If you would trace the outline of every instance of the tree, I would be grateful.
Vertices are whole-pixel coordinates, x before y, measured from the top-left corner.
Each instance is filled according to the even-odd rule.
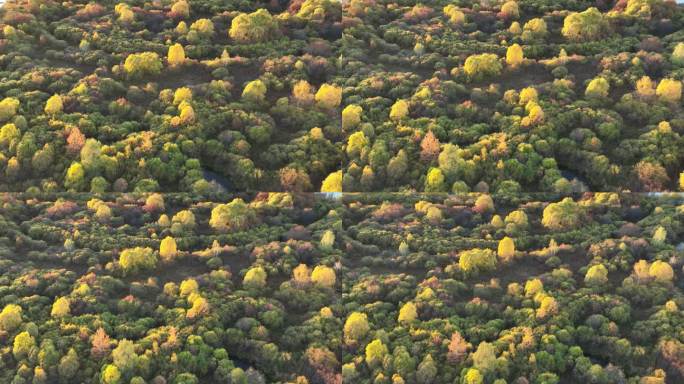
[[[479,213],[490,212],[494,210],[494,204],[493,200],[491,196],[486,194],[480,194],[476,200],[474,204],[474,210]]]
[[[575,41],[587,41],[596,40],[605,35],[608,28],[608,23],[601,12],[596,7],[592,7],[582,12],[574,12],[565,17],[563,27],[561,32],[567,39]]]
[[[474,368],[469,368],[466,373],[465,377],[464,378],[464,384],[481,384],[484,382],[484,378],[478,369]]]
[[[471,55],[466,59],[464,67],[464,72],[471,80],[475,80],[490,76],[497,76],[501,73],[502,67],[499,58],[496,54],[485,53],[483,54]]]
[[[648,273],[654,280],[658,282],[671,283],[674,277],[674,272],[672,267],[667,263],[659,260],[655,260],[649,268]]]
[[[363,131],[358,131],[351,134],[348,139],[347,143],[346,150],[348,157],[353,158],[360,156],[364,148],[368,147],[369,143],[368,139],[365,135]]]
[[[34,337],[30,335],[27,331],[23,331],[16,335],[14,339],[12,352],[14,356],[17,361],[21,360],[27,357],[35,346],[35,341]]]
[[[266,41],[267,39],[276,35],[277,29],[277,22],[266,9],[260,9],[252,13],[241,13],[233,19],[229,31],[229,37],[239,43],[245,43],[252,44]]]
[[[0,129],[0,145],[8,148],[13,147],[18,143],[21,138],[21,131],[17,128],[15,124],[10,123],[3,125]]]
[[[595,98],[604,98],[608,96],[609,92],[610,86],[608,82],[605,78],[601,77],[597,77],[592,80],[588,85],[585,91],[585,96]]]
[[[608,282],[608,271],[603,264],[597,264],[590,267],[586,273],[584,281],[585,281],[585,284],[590,285],[597,286],[602,285]]]
[[[161,71],[163,67],[159,55],[155,52],[144,52],[140,53],[134,53],[127,56],[124,65],[125,72],[130,76],[134,78],[141,78],[141,77],[158,75]]]
[[[218,205],[212,209],[209,223],[212,228],[220,232],[240,231],[248,228],[256,222],[256,213],[240,198],[235,198],[230,203]]]
[[[557,314],[559,309],[558,304],[554,297],[546,295],[541,299],[540,306],[536,312],[536,317],[542,319]]]
[[[677,80],[666,78],[661,80],[656,89],[656,93],[660,100],[671,103],[677,103],[681,100],[682,92],[682,83]]]
[[[359,124],[361,120],[361,115],[363,111],[363,108],[357,105],[352,104],[345,107],[342,112],[342,128],[345,130],[356,128]]]
[[[314,283],[324,287],[330,288],[334,286],[336,282],[336,276],[335,272],[332,268],[322,265],[320,265],[315,267],[311,275],[311,279]]]
[[[387,346],[384,345],[381,340],[375,339],[370,343],[366,346],[365,353],[365,360],[368,366],[372,368],[381,363],[385,357],[389,353]]]
[[[298,104],[304,106],[311,105],[314,100],[314,96],[311,85],[305,80],[299,80],[293,87],[292,96]]]
[[[51,317],[59,318],[70,315],[70,302],[68,298],[64,297],[61,297],[54,301],[51,312]]]
[[[181,284],[179,288],[179,293],[182,297],[186,297],[192,295],[190,294],[197,293],[199,290],[199,286],[196,280],[191,278],[192,279],[187,279],[182,281]]]
[[[10,119],[15,116],[20,105],[20,101],[13,97],[5,97],[0,103],[0,122],[4,122]]]
[[[552,230],[566,230],[573,229],[579,226],[583,215],[583,211],[581,207],[570,198],[566,197],[561,202],[548,204],[543,212],[542,221],[542,225]]]
[[[389,114],[390,119],[394,121],[398,121],[403,119],[408,116],[409,112],[409,105],[407,101],[400,99],[395,102],[392,106],[390,110],[390,116]]]
[[[421,151],[420,153],[421,161],[428,163],[432,162],[438,158],[440,151],[440,143],[432,131],[428,131],[428,132],[424,137],[421,142]]]
[[[321,192],[342,192],[342,182],[343,174],[341,170],[339,170],[328,175],[324,180],[321,187]]]
[[[62,112],[63,108],[63,102],[61,96],[57,94],[52,95],[46,102],[44,110],[46,114],[52,115],[56,115]]]
[[[73,162],[70,166],[67,171],[66,176],[64,183],[66,188],[77,191],[82,191],[85,187],[85,171],[82,165],[77,162]]]
[[[398,322],[403,323],[410,323],[416,320],[418,315],[416,305],[412,302],[406,302],[402,307],[399,312],[398,318]]]
[[[249,269],[245,275],[243,279],[243,285],[247,288],[262,288],[266,286],[267,273],[262,267],[258,266]]]
[[[433,383],[438,373],[438,369],[431,355],[432,354],[427,354],[418,367],[416,374],[416,379],[419,384],[429,384]]]
[[[643,160],[635,165],[634,170],[638,179],[642,183],[642,188],[646,191],[662,191],[670,180],[666,170],[662,165],[656,162],[647,160]]]
[[[177,253],[177,245],[175,239],[169,236],[167,236],[161,241],[160,246],[159,253],[162,260],[168,261],[172,260],[176,257]]]
[[[103,384],[121,384],[121,374],[119,370],[116,366],[112,364],[108,364],[103,368],[102,378]]]
[[[111,342],[109,337],[103,328],[99,327],[93,336],[91,340],[91,353],[96,359],[100,359],[107,356],[109,354],[111,347]]]
[[[443,12],[445,16],[449,17],[449,21],[453,24],[457,25],[461,25],[465,23],[465,13],[459,10],[457,6],[453,4],[449,4],[443,8]]]
[[[331,230],[327,229],[323,234],[320,241],[320,245],[322,249],[327,250],[332,250],[335,240],[335,233]]]
[[[518,2],[510,0],[512,1],[508,1],[502,5],[501,10],[501,14],[504,19],[517,19],[520,17],[519,12],[519,8],[517,3]]]
[[[214,24],[210,19],[202,18],[195,21],[190,27],[190,29],[197,32],[202,38],[207,39],[211,38],[214,34]]]
[[[646,76],[642,76],[636,83],[636,90],[638,95],[643,99],[649,99],[655,96],[655,87],[650,77]]]
[[[524,55],[521,46],[517,44],[514,44],[507,48],[506,59],[506,63],[513,67],[517,67],[524,62]]]
[[[177,43],[169,47],[167,55],[167,61],[170,66],[177,66],[181,65],[185,62],[186,58],[184,49],[181,44]]]
[[[22,308],[15,304],[7,304],[0,313],[0,330],[7,331],[9,332],[14,330],[19,327],[22,323]]]
[[[425,182],[425,186],[424,188],[425,192],[444,192],[447,190],[447,186],[445,183],[445,178],[442,172],[439,168],[433,167],[429,169]]]
[[[342,97],[342,89],[335,85],[323,84],[319,89],[315,95],[315,99],[317,103],[317,105],[325,109],[332,109],[337,107],[340,105]]]
[[[76,352],[73,348],[70,348],[66,355],[61,358],[58,368],[59,375],[61,379],[66,380],[71,379],[76,376],[80,366],[79,358]]]
[[[135,346],[133,342],[123,338],[112,352],[113,363],[124,375],[130,372],[133,372],[135,368],[139,366],[139,357],[135,350]]]
[[[125,274],[135,274],[142,271],[154,269],[156,267],[157,259],[152,249],[148,247],[137,247],[125,249],[120,253],[119,263]]]
[[[675,47],[671,56],[671,60],[673,64],[680,66],[684,66],[684,42],[679,42]]]
[[[186,0],[180,0],[176,2],[175,2],[171,8],[171,13],[176,16],[185,17],[189,17],[190,7]]]
[[[364,338],[370,329],[367,318],[367,314],[358,312],[352,312],[348,317],[345,322],[343,330],[344,332],[344,337],[347,344],[353,344],[359,341]]]
[[[477,370],[486,374],[492,371],[496,368],[496,348],[493,344],[486,342],[481,342],[478,346],[477,350],[473,354],[473,367],[477,369]]]
[[[307,265],[303,264],[299,264],[296,268],[293,269],[293,278],[295,282],[299,285],[303,286],[308,285],[311,281],[311,272]]]
[[[259,79],[248,82],[244,88],[242,94],[242,98],[247,101],[254,102],[260,102],[264,100],[266,95],[267,89],[266,85]]]
[[[467,352],[470,346],[467,342],[461,335],[459,331],[454,331],[451,336],[451,338],[448,346],[447,359],[450,363],[457,364],[463,362],[467,356]]]
[[[504,261],[508,261],[512,260],[515,255],[515,246],[514,241],[510,237],[506,236],[499,242],[498,247],[498,257]]]
[[[496,268],[497,260],[496,255],[492,250],[475,248],[473,249],[461,252],[459,256],[459,267],[466,275],[476,274],[480,272],[493,270]]]

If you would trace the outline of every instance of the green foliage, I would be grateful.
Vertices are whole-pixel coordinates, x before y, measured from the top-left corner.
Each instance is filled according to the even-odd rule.
[[[477,55],[472,55],[467,58],[464,65],[464,72],[469,78],[475,80],[488,77],[498,76],[501,72],[502,66],[497,55],[493,54],[479,54]]]

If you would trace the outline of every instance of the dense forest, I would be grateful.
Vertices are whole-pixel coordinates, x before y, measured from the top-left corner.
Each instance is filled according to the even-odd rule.
[[[684,380],[684,281],[684,196],[603,193],[575,195],[326,194],[261,193],[204,200],[185,194],[118,195],[93,197],[87,194],[48,196],[4,194],[0,216],[0,383],[337,383],[497,383],[634,383],[645,384],[678,383]]]
[[[684,47],[684,6],[669,0],[0,0],[0,384],[684,384]]]
[[[324,179],[338,170],[343,159],[340,107],[342,90],[335,79],[339,64],[342,10],[339,1],[313,0],[285,2],[231,1],[135,1],[59,2],[48,0],[9,0],[0,11],[0,191],[154,192],[159,191],[204,193],[225,190],[319,190]]]
[[[682,81],[684,77],[684,8],[669,0],[536,0],[516,1],[429,0],[324,0],[260,1],[216,0],[60,2],[49,0],[9,0],[0,13],[0,191],[34,191],[125,192],[316,191],[537,192],[576,193],[586,191],[676,191],[684,184]]]
[[[342,40],[344,91],[342,126],[347,135],[343,191],[412,190],[432,192],[503,192],[534,191],[567,192],[624,190],[641,191],[678,190],[684,184],[684,122],[681,107],[681,81],[684,76],[684,10],[672,1],[650,0],[624,0],[434,1],[351,0],[344,14]]]

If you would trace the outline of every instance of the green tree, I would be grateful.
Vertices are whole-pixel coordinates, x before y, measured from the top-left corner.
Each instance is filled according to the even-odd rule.
[[[486,271],[495,270],[497,263],[497,259],[496,254],[491,250],[477,248],[461,252],[459,256],[459,266],[462,271],[468,275]]]
[[[542,224],[546,227],[553,230],[566,230],[573,229],[579,226],[583,215],[583,211],[579,204],[575,203],[572,198],[563,198],[561,202],[549,204],[543,211]]]
[[[605,35],[608,28],[608,23],[601,12],[596,7],[592,7],[582,12],[574,12],[565,17],[562,32],[563,36],[571,40],[578,41],[589,41],[596,40]]]
[[[70,348],[66,355],[61,358],[58,368],[59,375],[62,380],[66,381],[71,379],[75,377],[78,372],[80,365],[78,356],[76,352],[73,348]]]
[[[153,250],[148,247],[137,247],[125,249],[120,253],[119,263],[125,274],[135,274],[142,271],[154,269],[156,266],[157,258]]]
[[[125,72],[130,76],[134,78],[141,78],[141,77],[158,75],[161,71],[163,67],[161,60],[158,54],[154,52],[143,52],[141,53],[134,53],[127,56],[124,65]]]
[[[252,13],[242,13],[233,19],[229,31],[229,37],[239,43],[245,43],[252,44],[266,41],[269,37],[275,37],[278,30],[277,22],[266,9],[260,9]]]
[[[139,365],[139,357],[135,350],[135,346],[133,342],[126,339],[120,340],[117,346],[112,352],[113,363],[124,375],[128,373],[133,373]]]
[[[247,229],[256,222],[256,213],[240,198],[235,198],[230,203],[218,205],[212,209],[209,223],[212,228],[220,232],[237,231]]]

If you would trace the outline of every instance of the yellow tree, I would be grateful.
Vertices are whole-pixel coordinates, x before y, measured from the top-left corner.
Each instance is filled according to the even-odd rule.
[[[167,57],[168,64],[171,66],[177,66],[181,65],[185,62],[186,58],[184,49],[182,45],[177,43],[169,47]]]
[[[263,101],[265,99],[265,95],[267,91],[267,87],[261,80],[257,79],[247,83],[243,90],[242,98],[248,101],[252,101],[257,102]]]
[[[61,113],[63,109],[63,103],[62,99],[60,95],[55,94],[48,99],[45,106],[44,110],[47,114],[51,115],[55,115]]]
[[[343,330],[344,334],[344,338],[347,344],[354,344],[364,338],[370,329],[368,322],[367,315],[364,313],[356,312],[352,312],[346,320],[344,326]]]
[[[240,43],[255,43],[262,42],[276,33],[277,29],[277,22],[266,9],[260,9],[255,12],[249,14],[241,13],[232,20],[229,32],[229,37]]]
[[[243,285],[248,288],[260,288],[266,286],[267,273],[262,267],[258,266],[250,269],[248,271],[245,275],[243,281]]]
[[[316,101],[319,106],[326,109],[331,109],[335,108],[340,105],[341,101],[342,93],[342,89],[338,86],[327,84],[323,84],[316,93],[315,98]]]
[[[498,247],[498,257],[504,261],[508,261],[512,259],[515,255],[515,247],[514,240],[507,236],[499,242]]]
[[[176,257],[177,253],[177,245],[175,239],[169,236],[168,236],[161,241],[160,246],[159,253],[162,260],[169,261]]]
[[[514,44],[507,48],[506,59],[506,63],[514,68],[519,66],[523,62],[524,58],[523,50],[521,46],[517,44]]]
[[[341,169],[328,175],[324,180],[321,187],[321,192],[342,192],[342,183],[343,173]]]
[[[391,120],[397,121],[402,119],[408,116],[409,110],[409,105],[405,100],[401,99],[402,100],[398,100],[392,105],[389,116]]]
[[[659,98],[663,101],[673,103],[677,103],[681,100],[682,92],[682,84],[680,81],[673,79],[666,79],[661,80],[656,89],[656,93]]]
[[[417,309],[416,305],[412,302],[408,302],[403,305],[399,312],[398,318],[398,322],[403,323],[410,323],[416,320],[418,316]]]
[[[336,276],[335,272],[332,268],[322,265],[318,265],[320,266],[316,266],[311,274],[311,281],[321,286],[330,288],[334,286],[336,282]]]
[[[51,311],[51,316],[57,318],[66,316],[70,314],[70,301],[65,297],[61,297],[54,301]]]
[[[347,130],[352,129],[359,125],[361,119],[361,115],[363,111],[362,107],[357,105],[352,104],[344,108],[342,112],[342,129]]]
[[[307,265],[303,264],[299,264],[296,268],[293,269],[293,278],[295,282],[300,285],[306,285],[311,282],[311,272]]]

